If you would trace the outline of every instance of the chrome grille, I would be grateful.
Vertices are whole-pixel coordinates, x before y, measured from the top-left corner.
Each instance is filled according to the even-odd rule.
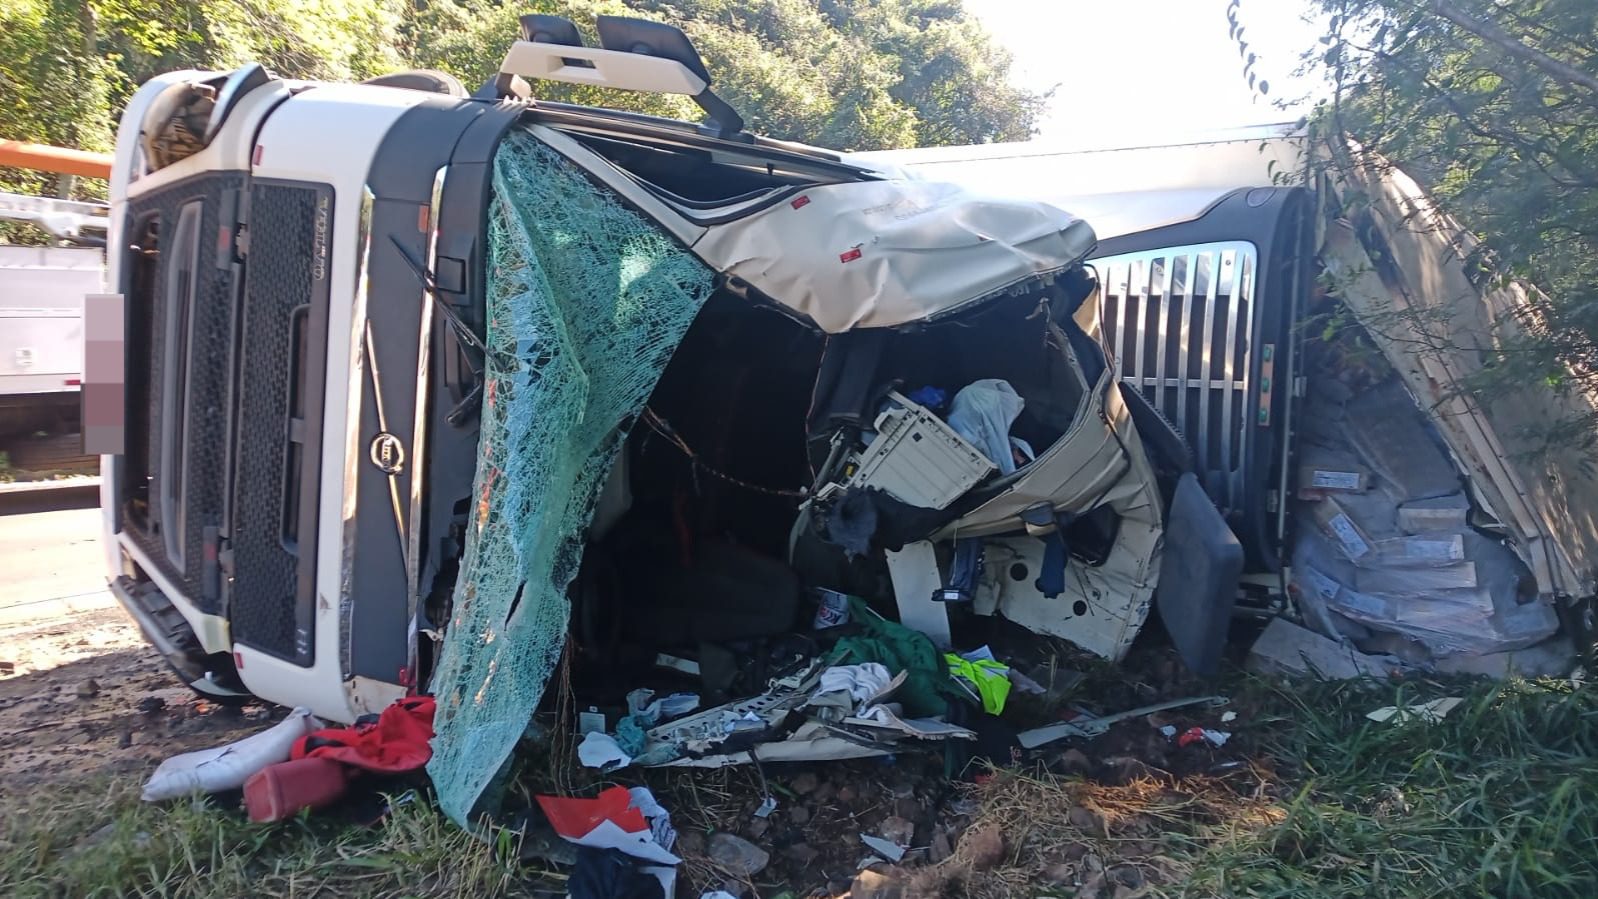
[[[1178,427],[1195,452],[1200,475],[1216,504],[1225,512],[1241,501],[1241,480],[1251,393],[1250,372],[1257,251],[1251,242],[1233,241],[1167,248],[1106,257],[1091,261],[1100,277],[1103,302],[1101,319],[1107,341],[1118,359],[1123,380],[1135,386]]]

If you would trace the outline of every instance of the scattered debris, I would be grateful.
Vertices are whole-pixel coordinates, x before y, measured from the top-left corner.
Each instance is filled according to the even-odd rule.
[[[1107,732],[1112,725],[1119,722],[1134,719],[1158,712],[1196,705],[1220,705],[1230,701],[1224,696],[1206,696],[1169,701],[1100,717],[1087,717],[1025,731],[1017,735],[1017,740],[1023,748],[1031,749],[1067,737],[1095,737]]]
[[[92,698],[98,695],[101,689],[99,684],[93,677],[81,682],[77,688],[76,695],[80,698],[86,699]]]
[[[1414,705],[1399,706],[1387,706],[1373,710],[1366,715],[1369,720],[1382,723],[1402,724],[1417,721],[1428,723],[1439,722],[1464,700],[1459,697],[1445,697]]]
[[[888,862],[897,863],[903,859],[906,849],[885,838],[866,834],[860,834],[861,841]]]
[[[578,758],[582,765],[604,771],[624,767],[632,763],[633,758],[622,749],[614,737],[600,729],[587,731],[578,748]]]
[[[616,850],[644,863],[639,869],[657,879],[665,896],[673,895],[675,883],[675,866],[682,860],[670,851],[677,840],[669,815],[646,787],[627,788],[618,786],[607,789],[592,799],[548,796],[534,797],[550,825],[560,837],[579,846],[599,850]]]
[[[1221,747],[1230,739],[1231,733],[1199,727],[1192,727],[1182,733],[1176,740],[1178,747],[1183,748],[1201,742],[1206,742],[1215,747]]]

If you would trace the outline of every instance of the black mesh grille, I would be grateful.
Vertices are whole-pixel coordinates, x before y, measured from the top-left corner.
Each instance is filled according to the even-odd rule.
[[[165,574],[181,582],[186,598],[207,614],[220,612],[219,597],[207,598],[201,587],[204,528],[222,524],[226,453],[226,427],[234,277],[233,269],[216,267],[216,246],[223,195],[242,186],[242,174],[217,174],[183,182],[129,203],[129,221],[155,211],[162,221],[163,239],[168,241],[185,205],[198,200],[202,209],[191,321],[186,408],[171,411],[185,415],[184,532],[180,537],[184,563],[181,568],[169,558],[158,529],[164,525],[154,516],[145,526],[129,521],[129,530]],[[166,341],[166,304],[159,295],[152,305],[149,355],[131,364],[148,364],[150,391],[148,432],[150,471],[160,472],[165,397],[161,388],[165,365],[172,363]],[[155,280],[159,292],[165,289],[169,269],[179,258],[176,248],[163,245]],[[152,484],[151,498],[159,494],[162,485]]]
[[[298,546],[293,502],[307,473],[314,479],[315,461],[296,467],[290,448],[291,390],[298,379],[294,347],[296,311],[313,303],[313,262],[315,258],[318,188],[257,184],[251,190],[248,258],[242,321],[240,407],[245,412],[238,422],[235,502],[231,540],[236,568],[229,611],[235,640],[292,661],[308,660],[311,651],[309,621],[299,622],[298,571],[300,551],[314,556],[314,546]],[[305,346],[299,353],[321,352],[322,348]],[[321,422],[307,422],[306,427],[319,427]]]

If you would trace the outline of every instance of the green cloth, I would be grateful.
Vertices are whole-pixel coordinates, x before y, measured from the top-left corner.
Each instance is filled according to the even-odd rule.
[[[881,663],[892,673],[907,671],[907,679],[894,696],[910,717],[923,717],[943,714],[946,710],[946,697],[956,695],[936,648],[925,635],[883,618],[858,597],[850,597],[851,620],[864,628],[865,635],[842,638],[837,642],[831,664]]]
[[[1007,676],[1008,666],[996,661],[980,660],[974,661],[968,660],[955,653],[945,653],[944,658],[947,662],[950,676],[970,682],[978,692],[985,711],[992,715],[1001,715],[1012,685]]]

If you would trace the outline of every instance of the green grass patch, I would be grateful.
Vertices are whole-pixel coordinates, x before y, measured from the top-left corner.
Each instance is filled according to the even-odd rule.
[[[1273,826],[1194,848],[1196,868],[1185,892],[1203,895],[1277,897],[1598,896],[1598,694],[1565,681],[1389,685],[1357,682],[1279,685],[1254,680],[1260,711],[1249,727],[1259,731],[1259,746],[1277,760],[1289,791],[1278,801],[1286,818]],[[1364,714],[1381,706],[1415,702],[1446,695],[1464,696],[1466,702],[1439,723],[1382,724],[1367,720]]]
[[[240,810],[204,800],[151,804],[138,800],[139,784],[128,780],[101,780],[78,784],[58,784],[0,801],[0,896],[143,897],[337,896],[386,897],[474,897],[535,895],[533,884],[544,872],[518,864],[514,840],[487,845],[454,826],[426,801],[400,804],[376,827],[353,826],[306,815],[277,825],[250,824]]]

